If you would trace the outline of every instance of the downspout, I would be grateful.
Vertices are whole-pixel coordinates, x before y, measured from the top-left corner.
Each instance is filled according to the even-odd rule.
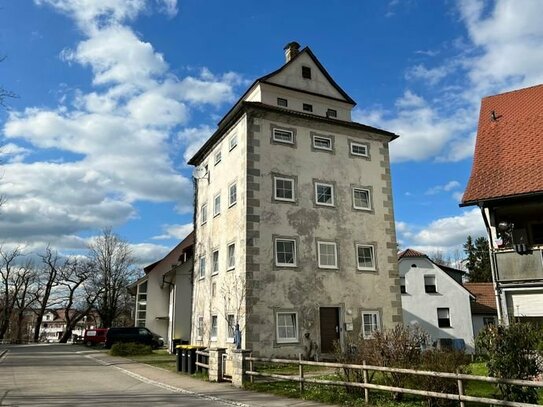
[[[502,318],[502,306],[499,292],[501,289],[499,288],[497,270],[497,264],[495,254],[492,243],[492,238],[491,229],[487,219],[484,211],[484,207],[480,205],[480,208],[486,230],[487,230],[490,259],[492,281],[494,286],[494,290],[495,298],[497,309],[497,314],[499,323],[502,324],[503,323]]]

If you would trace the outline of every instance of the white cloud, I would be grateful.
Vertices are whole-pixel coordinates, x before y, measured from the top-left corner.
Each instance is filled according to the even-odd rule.
[[[156,240],[169,239],[175,238],[173,239],[181,240],[188,236],[188,234],[193,230],[193,226],[192,222],[187,224],[180,224],[164,225],[163,228],[164,234],[152,237]]]
[[[197,128],[186,128],[178,133],[178,140],[185,146],[185,150],[183,158],[187,163],[205,142],[213,133],[215,130],[210,127],[205,125]]]
[[[450,70],[447,66],[443,65],[435,68],[427,68],[423,65],[419,64],[412,67],[407,70],[406,75],[406,79],[410,80],[414,79],[427,81],[431,85],[435,85],[449,74]]]
[[[453,180],[443,185],[438,185],[430,188],[424,193],[427,195],[435,195],[440,193],[444,191],[447,192],[457,189],[461,186],[459,182],[455,180]]]

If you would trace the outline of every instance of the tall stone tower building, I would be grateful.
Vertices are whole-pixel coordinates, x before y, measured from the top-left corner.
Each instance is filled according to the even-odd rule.
[[[334,341],[344,345],[350,335],[370,335],[375,331],[402,322],[388,144],[398,136],[393,133],[351,121],[351,112],[355,103],[336,83],[309,49],[292,42],[285,47],[286,63],[279,69],[255,81],[219,123],[217,130],[188,163],[195,166],[195,259],[192,322],[192,342],[210,346],[232,346],[236,323],[240,327],[243,347],[263,355],[292,356],[310,349],[326,354],[333,351]]]

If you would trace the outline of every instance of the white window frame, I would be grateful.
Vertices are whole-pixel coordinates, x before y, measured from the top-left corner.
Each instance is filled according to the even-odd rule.
[[[338,259],[337,244],[336,242],[322,241],[318,241],[317,244],[317,253],[318,267],[324,269],[337,269],[338,267]],[[334,250],[334,264],[332,265],[325,265],[321,264],[321,245],[324,246],[324,245],[329,246],[333,246]]]
[[[237,183],[235,182],[229,185],[228,192],[229,208],[230,207],[234,206],[237,202]],[[234,189],[234,194],[232,194],[232,189]],[[233,197],[234,199],[231,198]]]
[[[371,199],[371,190],[367,188],[355,187],[353,188],[352,189],[352,194],[353,208],[359,210],[371,211],[372,210]],[[362,191],[367,192],[368,198],[368,207],[357,206],[356,203],[355,193]]]
[[[312,145],[314,149],[328,151],[332,151],[333,149],[333,145],[332,138],[327,136],[316,135],[312,135]],[[329,148],[316,145],[316,143],[315,143],[317,139],[324,140],[328,141],[330,146]]]
[[[354,142],[350,142],[350,152],[352,155],[364,157],[369,157],[368,149],[368,145],[366,144]],[[354,152],[353,149],[354,146],[359,147],[363,147],[365,151],[365,153]]]
[[[444,329],[445,328],[452,328],[450,307],[438,307],[436,311],[437,316],[438,328]],[[448,320],[448,326],[440,326],[440,319],[443,320]],[[446,318],[440,318],[440,311],[442,311],[446,312]]]
[[[220,255],[218,248],[217,250],[212,251],[212,271],[211,275],[213,276],[218,274],[219,273],[220,263],[219,265]]]
[[[207,203],[201,205],[200,215],[201,221],[201,225],[203,225],[207,223]]]
[[[356,256],[357,268],[358,270],[367,271],[376,271],[375,248],[373,245],[367,244],[356,244]],[[372,260],[372,265],[371,267],[361,266],[359,260],[359,248],[371,248]]]
[[[278,267],[296,267],[297,265],[297,254],[296,241],[295,239],[287,238],[275,238],[274,241],[274,245],[275,265]],[[278,258],[278,254],[277,245],[278,242],[292,242],[293,244],[293,263],[280,263]]]
[[[229,151],[232,151],[237,145],[238,144],[237,133],[236,133],[230,137],[229,142]]]
[[[282,343],[280,344],[289,343],[299,343],[299,324],[298,313],[294,311],[277,311],[276,314],[275,324],[276,326],[276,339],[277,343]],[[288,315],[290,316],[295,315],[294,337],[287,337],[281,338],[279,332],[279,315]]]
[[[334,193],[335,193],[333,184],[331,184],[323,182],[315,182],[315,188],[314,186],[315,196],[315,204],[321,206],[335,207],[335,202]],[[331,195],[331,203],[327,203],[319,202],[318,199],[318,187],[321,186],[330,187]]]
[[[232,244],[227,245],[227,271],[229,271],[235,269],[235,265],[236,261],[235,256],[235,243],[230,243]],[[233,248],[233,252],[231,256],[230,249]]]
[[[214,164],[215,166],[220,163],[220,162],[222,159],[222,153],[219,149],[219,151],[215,153],[214,160]]]
[[[221,197],[219,192],[218,194],[214,196],[213,203],[213,216],[215,217],[221,214]],[[218,202],[217,200],[218,198]]]
[[[236,320],[235,322],[235,315],[233,314],[228,314],[226,319],[227,329],[227,343],[233,343],[234,341],[235,327]],[[231,317],[232,321],[229,321]],[[230,323],[232,322],[233,324]]]
[[[424,282],[424,290],[426,294],[436,294],[438,293],[437,286],[437,279],[435,275],[432,275],[428,274],[423,276]],[[426,287],[428,286],[433,286],[435,290],[436,291],[427,291]],[[432,282],[433,280],[433,284],[427,284],[427,281]]]
[[[274,200],[280,201],[291,202],[295,202],[296,198],[295,183],[295,179],[286,177],[274,176],[273,179],[273,188]],[[277,180],[286,181],[290,182],[292,187],[292,197],[291,199],[287,198],[279,197],[277,195]]]
[[[204,256],[200,256],[199,261],[199,279],[203,279],[205,278],[206,270],[206,257]]]
[[[374,332],[380,330],[381,328],[380,314],[379,311],[378,311],[365,310],[361,312],[362,322],[361,327],[363,338],[367,339],[371,338]],[[365,322],[364,321],[364,315],[368,315],[372,316],[372,331],[370,332],[366,332]]]
[[[204,323],[204,317],[202,316],[198,316],[197,323],[197,340],[201,340],[203,339]]]
[[[218,341],[217,340],[218,334],[218,317],[217,315],[213,315],[211,316],[210,327],[210,340],[214,342]],[[215,321],[215,325],[214,323]]]
[[[294,132],[291,130],[284,129],[278,128],[273,128],[272,133],[272,138],[274,142],[288,144],[294,144]],[[277,134],[277,132],[286,133],[290,134],[290,140],[288,140],[280,139],[276,138]]]

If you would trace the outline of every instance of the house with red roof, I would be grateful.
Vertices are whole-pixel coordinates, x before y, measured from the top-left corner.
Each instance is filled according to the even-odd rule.
[[[488,283],[464,283],[464,287],[474,296],[474,301],[471,302],[472,323],[473,327],[474,337],[476,337],[481,330],[488,325],[492,325],[497,323],[497,317],[495,293],[492,283]]]
[[[513,318],[543,323],[543,110],[543,84],[487,97],[482,99],[473,164],[469,181],[460,206],[479,206],[489,239],[494,288],[497,300],[497,313],[501,322],[506,323]]]
[[[398,255],[401,295],[401,300],[404,324],[408,326],[418,326],[429,334],[434,344],[447,347],[451,346],[458,349],[465,348],[469,352],[474,351],[474,338],[471,308],[471,303],[475,298],[462,284],[463,271],[440,265],[434,262],[425,254],[412,249],[406,249]]]

